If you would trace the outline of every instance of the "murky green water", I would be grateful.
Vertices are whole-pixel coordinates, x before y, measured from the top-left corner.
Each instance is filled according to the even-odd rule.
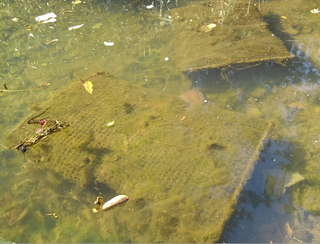
[[[177,97],[186,90],[196,87],[204,93],[208,106],[202,111],[210,111],[209,106],[271,121],[273,125],[252,178],[239,196],[236,210],[227,223],[221,240],[231,242],[319,242],[319,182],[318,178],[320,149],[319,126],[320,108],[319,66],[317,19],[319,14],[313,14],[309,11],[318,7],[316,2],[298,2],[294,4],[284,1],[256,2],[271,30],[285,42],[286,48],[297,56],[284,66],[271,62],[247,69],[231,71],[228,80],[222,79],[220,71],[207,69],[195,72],[181,72],[178,66],[179,61],[174,54],[176,29],[169,17],[169,9],[185,6],[186,2],[153,3],[153,8],[146,8],[153,2],[97,1],[84,1],[75,5],[68,1],[51,1],[40,3],[32,1],[2,1],[0,5],[1,23],[0,46],[1,54],[0,89],[24,89],[52,83],[47,89],[40,88],[32,91],[0,93],[0,176],[1,189],[0,236],[8,241],[21,242],[111,242],[152,241],[143,236],[157,236],[156,228],[141,225],[129,216],[127,221],[117,222],[117,214],[109,212],[102,216],[93,214],[91,209],[97,193],[110,197],[118,193],[102,184],[92,184],[82,187],[68,181],[55,172],[38,166],[36,162],[29,161],[23,153],[9,149],[4,140],[10,132],[40,106],[70,84],[99,71],[105,71],[132,84],[148,88],[157,93]],[[145,202],[134,199],[128,206],[116,210],[122,212],[121,219],[127,214],[144,208]],[[57,22],[36,24],[35,17],[52,12],[57,15]],[[196,237],[188,234],[192,232],[181,223],[173,226],[184,230],[185,236],[184,241],[195,241]],[[141,219],[151,217],[149,206],[138,214]],[[175,205],[168,201],[164,207],[172,210]],[[303,177],[296,181],[286,175],[298,175]],[[162,221],[160,213],[156,223],[173,225]],[[190,207],[190,216],[197,213],[197,209]],[[187,226],[198,226],[196,218]],[[46,214],[58,212],[58,219]],[[80,28],[72,30],[67,28],[82,24]],[[114,43],[109,47],[105,42]],[[163,206],[155,206],[161,211]],[[247,233],[244,238],[243,231]]]

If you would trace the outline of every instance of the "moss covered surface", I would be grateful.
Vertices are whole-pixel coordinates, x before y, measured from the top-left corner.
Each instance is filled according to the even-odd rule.
[[[131,198],[133,211],[122,210],[108,213],[108,225],[111,226],[116,236],[114,241],[129,242],[217,242],[225,222],[232,212],[237,196],[243,185],[250,176],[263,141],[270,127],[270,123],[265,120],[216,108],[210,105],[196,106],[189,106],[176,97],[160,95],[143,88],[137,87],[105,74],[101,74],[85,78],[93,83],[93,95],[88,94],[80,81],[71,85],[68,89],[60,94],[34,113],[35,115],[48,107],[52,108],[43,116],[68,122],[70,127],[52,135],[27,152],[26,157],[45,169],[49,169],[81,187],[96,183],[103,183],[119,194],[126,194]],[[24,138],[25,131],[36,130],[36,125],[29,125],[22,123],[9,136],[8,143],[13,144]],[[82,231],[81,241],[88,240],[100,242],[99,235],[93,236],[94,232],[89,227],[88,232]],[[86,222],[94,227],[94,217],[86,214]],[[107,126],[109,121],[116,121],[112,127]],[[61,230],[66,236],[70,227]],[[86,211],[91,211],[92,205],[88,204]]]
[[[261,61],[266,61],[275,60],[280,62],[294,56],[288,52],[280,39],[275,36],[269,31],[263,18],[255,4],[245,1],[236,1],[222,4],[218,2],[201,1],[203,2],[190,2],[188,6],[172,9],[171,14],[173,19],[173,23],[178,33],[173,43],[181,44],[176,48],[179,59],[179,65],[182,70],[196,70],[208,68],[230,68],[230,65],[247,64],[256,65]],[[206,30],[207,25],[217,25],[210,30]]]

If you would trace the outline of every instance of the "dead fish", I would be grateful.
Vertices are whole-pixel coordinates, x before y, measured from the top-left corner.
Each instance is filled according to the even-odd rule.
[[[105,203],[98,211],[107,211],[115,207],[125,203],[129,200],[129,197],[125,195],[119,195],[115,197]]]

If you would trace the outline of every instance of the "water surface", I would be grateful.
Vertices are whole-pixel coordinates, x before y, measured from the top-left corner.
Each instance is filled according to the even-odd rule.
[[[154,8],[145,8],[153,2],[111,2],[88,1],[77,4],[65,1],[52,1],[41,3],[30,1],[3,1],[0,8],[2,29],[0,38],[1,58],[1,90],[5,83],[8,89],[23,89],[52,83],[47,89],[36,89],[31,92],[0,93],[0,125],[1,189],[1,193],[0,236],[7,240],[17,242],[128,242],[136,240],[128,230],[129,226],[121,225],[120,231],[116,231],[106,224],[111,215],[103,218],[96,217],[91,210],[92,196],[99,192],[109,197],[118,193],[99,182],[82,187],[64,179],[56,172],[38,167],[36,163],[27,160],[24,154],[7,148],[5,141],[7,134],[20,123],[25,123],[27,117],[40,106],[69,85],[99,71],[104,71],[133,84],[147,88],[157,93],[177,97],[188,89],[196,88],[203,92],[207,101],[201,109],[213,107],[270,121],[273,125],[252,176],[238,198],[238,204],[224,230],[221,241],[236,242],[319,242],[319,204],[318,176],[319,135],[318,119],[320,98],[317,44],[316,14],[311,14],[310,10],[318,7],[309,2],[297,3],[293,9],[284,1],[256,2],[272,32],[283,40],[286,46],[296,57],[287,61],[286,66],[273,62],[268,62],[246,69],[232,70],[227,79],[222,79],[220,70],[208,69],[195,72],[181,72],[173,51],[169,49],[177,32],[169,17],[169,9],[184,6],[188,2],[154,3]],[[36,25],[35,17],[50,12],[57,13],[57,22]],[[296,173],[305,178],[284,189],[283,176]],[[46,215],[58,209],[62,213],[69,213],[68,217],[60,215],[58,220]],[[146,226],[145,230],[135,235],[147,236],[148,231]],[[71,30],[67,28],[83,24],[79,29]],[[106,46],[103,42],[113,42],[114,46]],[[151,213],[147,212],[143,215],[148,217]],[[124,206],[125,211],[132,211]]]

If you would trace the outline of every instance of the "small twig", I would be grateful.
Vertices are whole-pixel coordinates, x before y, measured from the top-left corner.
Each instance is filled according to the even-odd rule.
[[[49,108],[48,108],[38,115],[37,115],[29,120],[28,121],[27,123],[30,124],[32,124],[33,120],[38,117],[39,117],[45,113],[45,112],[51,108],[50,106]]]
[[[285,243],[285,241],[282,234],[280,229],[274,217],[272,216],[273,221],[275,225],[279,235],[282,241],[282,243]]]
[[[29,88],[23,89],[8,90],[10,89],[4,90],[0,89],[0,92],[15,92],[26,91],[30,91],[41,88],[46,86],[50,86],[51,84],[52,83],[47,83],[40,86],[36,87]]]
[[[3,149],[2,149],[1,150],[2,152],[4,148],[5,149],[8,149],[1,144],[0,145]]]
[[[171,19],[163,18],[162,19],[162,20],[169,21],[172,26],[172,20]]]
[[[58,41],[58,39],[54,39],[45,43],[47,45],[53,42]]]
[[[247,14],[249,14],[250,2],[250,0],[249,0],[248,7]]]
[[[165,86],[160,92],[164,91],[166,89],[168,82],[169,74],[168,77],[167,77]]]
[[[187,149],[196,148],[194,147],[183,147],[176,145],[164,142],[153,140],[146,138],[146,139],[151,141],[154,142],[167,145],[172,146],[183,149]]]

